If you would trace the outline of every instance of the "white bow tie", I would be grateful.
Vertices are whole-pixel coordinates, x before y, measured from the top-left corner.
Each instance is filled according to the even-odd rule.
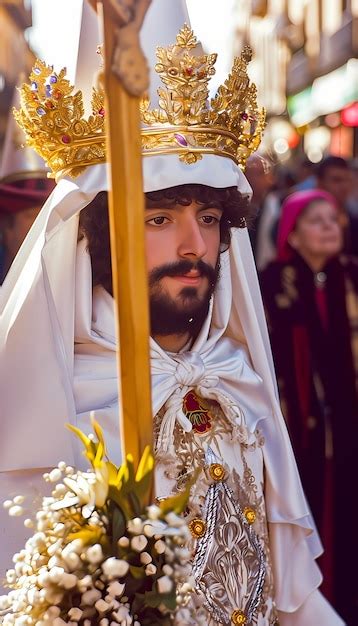
[[[270,405],[260,377],[254,372],[249,364],[244,347],[228,338],[221,338],[214,346],[201,352],[190,351],[173,355],[164,352],[155,342],[151,340],[151,369],[152,375],[153,409],[154,415],[165,404],[165,412],[161,423],[157,444],[157,455],[162,456],[174,455],[173,435],[176,421],[186,433],[191,431],[193,425],[183,412],[183,400],[189,389],[194,389],[201,397],[218,402],[224,414],[234,428],[234,433],[241,442],[248,442],[259,421],[271,415]]]

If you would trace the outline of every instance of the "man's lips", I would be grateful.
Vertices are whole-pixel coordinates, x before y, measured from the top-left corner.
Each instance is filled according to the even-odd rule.
[[[192,286],[196,286],[200,284],[204,277],[199,271],[195,270],[191,270],[190,272],[180,275],[173,276],[172,278],[184,284],[190,285]]]

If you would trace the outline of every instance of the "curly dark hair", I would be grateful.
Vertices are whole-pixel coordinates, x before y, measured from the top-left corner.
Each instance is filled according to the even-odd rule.
[[[232,227],[244,228],[251,217],[251,209],[249,198],[241,194],[236,187],[220,188],[214,188],[198,184],[187,184],[151,192],[145,194],[146,208],[169,208],[179,204],[185,206],[189,205],[194,201],[204,205],[208,208],[213,207],[221,209],[223,214],[220,224],[220,230],[221,252],[229,248]],[[80,222],[79,239],[86,237],[88,241],[88,249],[91,257],[93,286],[101,285],[112,295],[112,278],[109,233],[108,198],[107,192],[100,192],[94,199],[80,214]]]

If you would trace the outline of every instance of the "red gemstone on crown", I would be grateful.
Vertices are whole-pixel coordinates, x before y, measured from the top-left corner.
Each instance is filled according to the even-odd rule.
[[[50,109],[53,109],[54,107],[54,105],[52,101],[51,100],[48,100],[45,102],[45,106]]]
[[[245,112],[244,111],[241,115],[241,118],[246,121],[248,118],[248,114]]]
[[[61,139],[63,143],[68,144],[71,142],[71,137],[68,135],[63,135]]]
[[[103,117],[105,114],[105,109],[102,107],[103,108],[99,109],[98,114],[99,115]]]
[[[191,76],[193,73],[193,67],[188,67],[185,69],[185,73],[189,76]]]

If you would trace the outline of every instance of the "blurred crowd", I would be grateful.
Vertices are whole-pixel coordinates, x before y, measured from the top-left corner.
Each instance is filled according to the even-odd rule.
[[[253,216],[249,229],[266,311],[283,411],[286,418],[304,486],[325,550],[321,565],[324,576],[324,592],[348,623],[354,623],[358,608],[356,604],[355,567],[357,560],[357,536],[351,502],[355,497],[357,470],[358,417],[356,380],[358,357],[358,181],[357,163],[329,155],[317,165],[305,160],[291,169],[273,166],[262,155],[249,158],[246,173],[253,190],[252,204]],[[19,172],[13,179],[0,181],[0,284],[3,280],[35,218],[54,185],[43,171],[36,174]]]
[[[248,164],[247,175],[253,189],[254,216],[250,231],[268,323],[283,412],[286,418],[304,486],[325,550],[321,565],[324,576],[324,592],[348,623],[356,623],[358,609],[355,582],[355,564],[357,560],[357,537],[354,518],[348,509],[357,488],[358,416],[357,392],[358,338],[358,164],[336,156],[328,156],[317,165],[304,160],[294,169],[272,168],[263,157],[253,156]]]

